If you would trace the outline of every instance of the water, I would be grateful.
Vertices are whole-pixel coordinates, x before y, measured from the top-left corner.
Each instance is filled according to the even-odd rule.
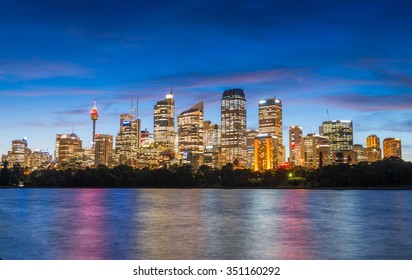
[[[0,258],[5,259],[242,259],[412,259],[412,191],[347,191],[325,190],[244,190],[192,189],[0,189]]]

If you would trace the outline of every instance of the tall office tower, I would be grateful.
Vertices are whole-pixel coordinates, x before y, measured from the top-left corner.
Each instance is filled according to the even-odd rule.
[[[255,143],[255,139],[259,134],[260,133],[256,130],[252,129],[246,131],[246,161],[245,168],[251,169],[254,167],[255,155],[254,151]]]
[[[204,112],[204,103],[200,102],[189,109],[179,114],[178,119],[178,151],[182,159],[182,163],[192,164],[194,168],[198,168],[203,162],[203,157],[204,149],[203,140]]]
[[[172,91],[170,92],[164,100],[158,101],[154,107],[154,131],[153,135],[155,144],[156,144],[164,150],[174,151],[175,141],[175,116],[174,118],[175,110],[175,103]]]
[[[383,140],[383,144],[384,158],[395,157],[402,158],[401,147],[401,140],[397,138],[386,138]]]
[[[111,168],[112,164],[113,142],[113,137],[112,135],[102,134],[96,134],[96,139],[94,151],[95,155],[95,165],[97,166],[101,164]]]
[[[246,162],[246,101],[243,89],[231,89],[229,90],[225,90],[222,96],[221,103],[221,145],[222,153],[225,158],[224,160],[225,164],[229,162],[233,163],[236,162],[241,166],[245,166]]]
[[[204,145],[207,146],[212,146],[220,147],[221,141],[221,126],[218,124],[212,124],[211,121],[204,121]]]
[[[351,163],[354,156],[353,151],[353,126],[352,121],[342,120],[335,120],[333,121],[324,121],[320,129],[320,134],[328,138],[330,145],[330,149],[331,155],[333,162],[337,163],[344,162]]]
[[[135,167],[137,163],[137,156],[138,150],[140,146],[140,133],[141,127],[140,119],[136,119],[136,117],[132,112],[120,115],[120,128],[118,133],[116,137],[115,152],[115,159],[117,165],[124,164],[129,165]]]
[[[327,138],[319,135],[313,134],[309,134],[302,139],[302,151],[303,159],[302,157],[303,166],[311,168],[317,168],[321,166],[330,165],[330,147],[329,142]]]
[[[11,167],[15,164],[19,164],[21,167],[26,166],[27,166],[27,162],[26,157],[27,159],[26,153],[27,145],[27,141],[26,139],[23,139],[19,140],[13,140],[12,142],[12,146],[11,151],[8,152],[8,157],[7,157],[10,168]]]
[[[75,167],[79,165],[83,160],[83,156],[82,141],[74,132],[70,134],[56,134],[56,142],[55,157],[56,161],[59,165],[60,168],[64,168]]]
[[[366,147],[367,161],[370,162],[374,162],[382,159],[382,152],[380,146],[380,138],[375,135],[369,135],[366,139]]]
[[[96,122],[98,119],[98,113],[96,105],[96,101],[94,101],[94,106],[91,111],[90,116],[92,121],[93,121],[92,144],[92,149],[94,148],[95,144],[95,134]]]
[[[260,134],[255,137],[254,142],[254,163],[253,167],[254,171],[258,171],[263,172],[267,170],[272,170],[275,166],[274,158],[275,159],[274,153],[276,153],[277,137],[271,135],[267,134]]]
[[[301,153],[301,149],[302,145],[301,146],[302,136],[302,127],[298,126],[292,125],[289,130],[289,152],[290,154],[289,161],[292,165],[293,166],[300,166],[302,162],[301,161],[302,157]]]
[[[282,104],[281,100],[274,98],[267,98],[259,101],[259,134],[267,134],[273,136],[277,138],[277,144],[275,148],[274,159],[274,163],[275,167],[280,165],[284,160],[283,136],[282,135]]]

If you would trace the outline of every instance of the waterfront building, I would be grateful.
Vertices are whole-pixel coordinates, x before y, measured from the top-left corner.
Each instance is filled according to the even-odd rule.
[[[254,144],[254,168],[253,166],[254,171],[264,172],[265,171],[274,169],[275,165],[274,161],[275,157],[277,142],[277,138],[268,134],[260,134],[255,137]]]
[[[21,167],[26,166],[27,166],[27,159],[29,158],[27,155],[27,140],[25,139],[20,139],[18,140],[13,140],[11,149],[8,153],[7,159],[9,163],[9,166],[14,166],[12,165],[17,164],[21,166]]]
[[[354,144],[353,147],[353,151],[355,156],[354,161],[354,163],[367,162],[368,160],[367,148],[364,147],[360,144]]]
[[[58,167],[63,169],[68,168],[76,168],[80,166],[83,160],[82,140],[74,133],[68,134],[56,134],[56,140],[55,159]]]
[[[291,125],[289,131],[289,154],[290,154],[289,158],[289,162],[290,162],[292,166],[301,166],[302,164],[302,155],[301,151],[302,147],[301,143],[302,141],[302,128],[301,126]]]
[[[382,159],[382,151],[380,147],[380,140],[378,136],[374,135],[369,135],[366,139],[366,145],[367,161],[370,162],[374,162]]]
[[[155,144],[160,147],[164,150],[174,151],[175,141],[175,103],[172,91],[171,93],[167,94],[164,100],[158,101],[154,107],[154,126],[153,135]]]
[[[230,89],[224,91],[221,101],[221,146],[222,152],[225,156],[224,160],[225,164],[229,162],[233,163],[237,163],[238,166],[245,166],[246,162],[246,101],[243,89]]]
[[[283,144],[282,123],[282,101],[276,98],[270,98],[266,99],[259,100],[259,134],[267,134],[276,137],[276,141],[277,145],[275,148],[276,150],[273,161],[275,166],[279,166],[283,162],[285,161],[285,156]]]
[[[255,139],[259,134],[259,131],[253,129],[251,130],[247,130],[246,133],[246,162],[244,167],[246,168],[253,169],[254,165],[255,155],[254,151]]]
[[[383,140],[383,144],[384,158],[395,157],[402,159],[401,144],[401,140],[397,138],[386,138]]]
[[[102,134],[96,134],[95,143],[94,153],[95,163],[96,166],[100,165],[104,165],[108,167],[112,167],[113,147],[113,137],[112,135]]]
[[[302,156],[303,156],[302,160],[303,166],[310,168],[317,168],[321,166],[329,165],[331,156],[330,155],[331,151],[329,141],[326,137],[311,133],[302,139]]]
[[[331,158],[334,163],[338,163],[345,162],[350,163],[352,160],[354,155],[353,152],[353,126],[352,121],[346,120],[336,120],[332,121],[325,121],[320,128],[320,135],[327,137],[329,141],[330,146]]]
[[[41,169],[47,169],[50,165],[52,160],[52,156],[50,155],[48,151],[36,150],[35,149],[31,155],[30,164],[30,168],[34,169],[32,170]]]
[[[204,151],[203,138],[204,112],[204,104],[205,103],[201,102],[182,112],[178,117],[178,152],[181,158],[181,164],[191,164],[194,168],[198,168],[203,162],[203,155]]]
[[[206,147],[205,145],[204,156],[204,160],[203,164],[212,168],[215,168],[219,169],[223,166],[222,155],[218,146],[214,145],[207,145]]]
[[[141,124],[139,118],[138,120],[134,114],[132,109],[130,112],[131,113],[121,114],[120,119],[120,128],[118,133],[116,137],[115,152],[115,161],[117,165],[124,164],[129,165],[135,167],[137,163],[137,153],[140,146]]]

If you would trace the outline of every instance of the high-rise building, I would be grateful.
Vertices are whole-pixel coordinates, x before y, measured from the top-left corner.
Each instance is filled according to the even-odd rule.
[[[282,123],[282,101],[278,99],[274,98],[267,98],[259,101],[259,134],[267,134],[273,136],[277,138],[275,150],[274,157],[273,161],[275,166],[279,166],[283,162],[285,157],[284,152],[283,144]]]
[[[204,120],[204,103],[200,102],[189,109],[179,114],[178,119],[178,151],[183,163],[191,164],[197,169],[203,162],[203,157],[204,149],[203,138],[204,130],[203,132]]]
[[[301,166],[302,162],[301,161],[302,157],[301,153],[301,149],[302,145],[301,146],[302,136],[302,127],[298,126],[292,125],[289,130],[289,152],[290,154],[289,161],[292,165],[293,166]]]
[[[140,119],[136,119],[132,113],[128,113],[120,115],[120,128],[118,133],[116,137],[115,152],[116,163],[120,165],[120,164],[124,164],[132,166],[136,166],[137,162],[137,153],[140,146],[140,125]]]
[[[255,146],[255,139],[259,134],[260,133],[256,130],[252,129],[246,131],[246,163],[244,167],[250,169],[254,168],[255,154],[254,150]]]
[[[204,121],[204,145],[207,146],[211,146],[211,145],[215,146],[220,147],[221,143],[221,126],[218,124],[212,124],[211,121]]]
[[[246,101],[243,89],[232,89],[228,90],[225,90],[222,96],[221,103],[221,143],[222,153],[225,157],[224,162],[238,163],[241,166],[245,166],[246,162]]]
[[[55,158],[60,168],[64,168],[75,167],[79,166],[83,160],[83,156],[82,141],[74,132],[70,134],[56,134],[56,141]]]
[[[378,136],[374,135],[369,135],[366,139],[366,149],[367,161],[370,162],[374,162],[382,159],[382,152],[380,146],[380,140]]]
[[[92,149],[94,148],[95,144],[95,135],[96,122],[98,119],[98,113],[96,105],[96,101],[94,101],[94,106],[91,111],[90,115],[92,122],[93,120],[93,124],[92,141]]]
[[[346,162],[350,163],[353,155],[353,126],[352,121],[340,120],[336,120],[332,121],[325,121],[320,128],[320,134],[328,138],[330,146],[331,155],[333,162],[337,163],[342,162]]]
[[[111,168],[112,164],[113,142],[113,137],[112,135],[102,134],[97,134],[95,140],[96,140],[95,145],[94,151],[95,155],[95,164],[96,166],[100,165],[104,165]]]
[[[384,158],[395,157],[402,158],[401,147],[401,140],[397,138],[386,138],[383,140],[383,144]]]
[[[272,170],[275,166],[274,158],[275,159],[274,153],[276,153],[277,137],[266,134],[260,134],[255,137],[254,144],[254,171],[258,171],[263,172],[267,170]]]
[[[12,142],[12,146],[11,151],[8,152],[8,154],[7,158],[10,166],[12,166],[15,164],[22,166],[20,167],[27,166],[27,157],[26,153],[27,145],[27,141],[26,139],[22,139],[20,140],[13,140]]]
[[[170,92],[164,100],[158,101],[154,107],[154,131],[153,135],[155,144],[165,150],[174,151],[175,141],[175,103],[172,91]]]
[[[354,144],[353,146],[353,150],[355,157],[354,159],[354,163],[366,162],[368,158],[367,155],[367,148],[365,148],[360,144]]]
[[[330,147],[328,139],[326,137],[314,134],[309,134],[302,139],[302,160],[303,166],[310,168],[317,168],[321,166],[330,165]]]

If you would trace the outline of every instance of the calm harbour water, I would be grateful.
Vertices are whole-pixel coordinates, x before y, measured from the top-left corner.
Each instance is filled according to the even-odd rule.
[[[412,259],[412,191],[371,191],[301,190],[232,190],[210,189],[0,189],[0,258],[5,259]]]

